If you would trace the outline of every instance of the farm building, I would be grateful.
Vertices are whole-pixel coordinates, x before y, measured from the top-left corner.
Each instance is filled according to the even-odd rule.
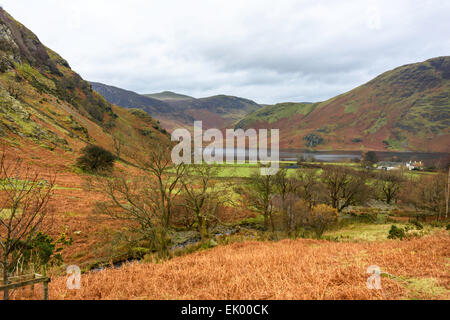
[[[403,164],[404,163],[396,162],[389,162],[383,161],[385,162],[379,162],[377,165],[377,169],[380,170],[390,171],[395,170],[399,170],[402,168]]]
[[[422,170],[424,167],[424,165],[422,161],[409,161],[406,165],[407,169],[411,171],[416,170]]]

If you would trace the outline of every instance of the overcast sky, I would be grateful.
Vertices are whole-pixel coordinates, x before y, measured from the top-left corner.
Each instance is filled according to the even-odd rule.
[[[208,0],[153,1],[143,0],[79,0],[75,1],[47,0],[0,0],[0,4],[14,17],[35,32],[43,43],[61,54],[83,78],[116,86],[142,93],[150,93],[168,90],[199,97],[224,94],[246,97],[261,103],[292,101],[321,101],[345,92],[370,80],[379,74],[398,66],[450,54],[450,1],[445,0],[329,1],[306,0],[302,1],[228,0],[224,1]]]

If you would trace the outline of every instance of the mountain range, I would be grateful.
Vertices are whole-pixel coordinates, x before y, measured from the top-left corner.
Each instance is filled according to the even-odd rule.
[[[143,96],[151,106],[140,106],[161,121],[170,130],[177,126],[191,125],[194,120],[202,120],[206,128],[280,129],[281,147],[285,149],[307,149],[324,151],[341,150],[414,151],[439,152],[450,152],[450,56],[434,58],[423,62],[406,65],[387,72],[367,83],[355,89],[324,102],[310,103],[282,103],[274,105],[260,105],[247,99],[225,96],[198,99],[170,92]],[[127,97],[127,101],[122,102],[121,91],[117,89],[113,95],[105,95],[107,100],[125,107],[137,107],[132,96]],[[101,93],[105,91],[105,86],[94,85],[94,89]],[[155,100],[166,104],[158,109],[158,105]]]
[[[145,94],[141,95],[134,92],[103,84],[91,82],[93,89],[104,96],[110,102],[125,108],[139,108],[149,113],[161,122],[163,126],[169,130],[180,127],[193,128],[194,121],[203,121],[205,128],[223,128],[229,126],[233,126],[244,117],[253,112],[264,107],[252,101],[247,99],[237,97],[222,95],[198,99],[188,96],[168,91],[154,94]]]
[[[60,151],[74,154],[87,143],[95,143],[110,149],[113,141],[120,139],[130,155],[142,152],[142,139],[168,140],[167,131],[180,127],[192,128],[194,120],[203,120],[205,128],[249,128],[280,129],[282,149],[422,151],[450,152],[450,57],[440,57],[394,69],[355,89],[324,102],[308,103],[282,103],[274,105],[262,105],[245,98],[221,95],[200,99],[168,91],[160,93],[144,95],[112,86],[86,81],[73,71],[67,61],[41,43],[36,35],[1,9],[0,14],[0,136],[2,140],[21,147]]]

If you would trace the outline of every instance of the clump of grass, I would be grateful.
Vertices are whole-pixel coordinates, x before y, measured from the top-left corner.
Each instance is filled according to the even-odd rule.
[[[447,289],[440,284],[438,279],[434,278],[412,278],[405,281],[407,282],[408,296],[412,299],[435,299],[441,297],[450,296],[450,290]]]
[[[404,229],[398,227],[394,225],[391,227],[391,231],[390,229],[388,238],[391,239],[398,239],[402,240],[406,237],[406,233]]]

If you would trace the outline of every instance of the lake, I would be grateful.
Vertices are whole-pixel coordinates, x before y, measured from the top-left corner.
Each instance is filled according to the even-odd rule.
[[[322,162],[342,162],[350,160],[353,161],[361,160],[363,156],[363,152],[359,151],[319,151],[315,152],[302,150],[286,149],[280,151],[280,161],[297,161],[298,158],[303,157],[304,159]],[[450,153],[438,153],[416,152],[388,152],[385,151],[376,153],[381,162],[382,161],[390,160],[394,159],[399,162],[416,161],[433,161],[443,159],[445,159],[450,156]],[[245,157],[248,161],[250,151],[255,152],[255,149],[225,149],[227,148],[218,149],[214,152],[212,148],[205,148],[204,150],[209,152],[213,151],[213,155],[226,157],[227,155],[232,156],[234,154],[240,157],[246,156]]]

